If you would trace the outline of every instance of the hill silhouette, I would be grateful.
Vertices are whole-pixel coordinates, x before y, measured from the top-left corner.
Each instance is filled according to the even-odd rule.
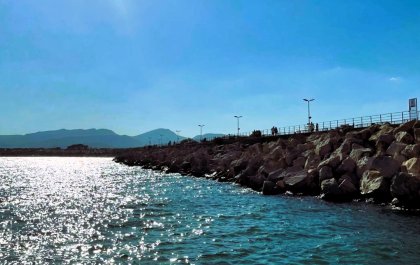
[[[53,148],[58,147],[63,148],[75,144],[82,144],[97,148],[128,148],[145,146],[150,144],[155,145],[174,143],[187,139],[187,137],[179,136],[174,132],[168,129],[160,128],[134,136],[120,135],[111,130],[105,129],[75,129],[71,130],[65,129],[46,131],[44,131],[22,135],[0,135],[0,148]],[[203,135],[203,138],[211,139],[215,137],[222,136],[222,134],[213,134],[209,133]],[[193,137],[194,140],[199,141],[200,135]]]

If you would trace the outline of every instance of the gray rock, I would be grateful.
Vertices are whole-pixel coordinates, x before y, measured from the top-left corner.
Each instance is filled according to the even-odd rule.
[[[302,169],[303,169],[306,162],[306,159],[303,157],[299,157],[297,158],[293,161],[293,165],[294,167],[298,167]]]
[[[361,181],[360,188],[361,194],[374,199],[378,201],[383,201],[390,200],[391,196],[390,191],[390,180],[382,176],[381,172],[374,170],[368,170],[364,172]]]
[[[409,159],[415,157],[420,157],[420,144],[414,144],[412,145],[407,145],[400,153]]]
[[[356,172],[358,177],[361,178],[363,174],[366,170],[368,170],[369,165],[370,165],[373,158],[371,157],[362,157],[361,159],[357,161],[357,168]]]
[[[342,194],[350,198],[351,197],[356,194],[357,194],[358,190],[354,184],[352,179],[350,176],[346,175],[344,175],[340,180],[339,188]]]
[[[307,160],[306,160],[304,168],[307,170],[317,168],[317,167],[320,162],[320,157],[313,152],[307,156]]]
[[[336,200],[341,194],[341,190],[340,192],[339,186],[337,182],[334,178],[330,178],[332,179],[326,179],[321,182],[321,188],[322,198],[326,200]]]
[[[379,136],[376,142],[376,146],[377,145],[380,143],[387,144],[385,145],[390,145],[395,139],[394,135],[390,133],[385,133],[387,134],[383,134]]]
[[[414,120],[407,122],[398,126],[398,127],[394,129],[394,134],[396,134],[400,132],[410,132],[412,128],[416,128],[414,127],[416,123],[416,121]]]
[[[373,152],[372,149],[368,148],[358,148],[356,149],[352,149],[349,156],[350,157],[355,161],[357,161],[361,159],[362,157],[367,156],[371,156]]]
[[[307,194],[314,195],[319,193],[318,180],[318,176],[309,172],[309,173],[303,170],[302,170],[293,175],[286,178],[284,180],[285,185],[286,189],[294,193]]]
[[[388,123],[382,125],[378,131],[372,135],[368,140],[376,143],[380,136],[386,134],[393,133],[391,132],[395,129]]]
[[[414,157],[416,158],[412,158],[406,161],[402,164],[402,171],[405,172],[409,173],[420,178],[420,158]],[[420,190],[419,191],[420,193]]]
[[[331,167],[327,166],[324,166],[320,168],[319,173],[319,181],[321,184],[323,180],[329,179],[333,178],[333,173]]]
[[[414,142],[414,138],[407,132],[403,131],[396,134],[395,133],[395,137],[396,141],[407,144],[412,144]]]
[[[271,181],[264,181],[263,184],[262,191],[263,195],[276,195],[281,193],[281,190],[277,187],[276,183],[275,183]]]
[[[405,149],[407,145],[403,143],[397,142],[392,142],[391,144],[386,151],[386,154],[392,157],[394,157],[401,153],[401,151]]]
[[[370,165],[368,165],[368,168],[374,170],[378,170],[381,174],[383,177],[388,179],[393,177],[395,173],[399,171],[401,164],[397,161],[391,157],[387,156],[378,156],[372,158]]]
[[[340,157],[338,156],[331,156],[331,157],[323,161],[318,165],[318,169],[324,166],[328,166],[334,169],[341,163]]]
[[[285,177],[282,174],[284,170],[285,169],[279,169],[277,170],[269,173],[269,174],[267,178],[267,180],[274,182],[278,182],[277,181],[282,179]]]
[[[415,140],[416,143],[419,144],[420,144],[420,128],[414,128],[413,132]]]
[[[400,173],[396,175],[393,179],[391,186],[391,193],[393,197],[398,199],[398,206],[404,206],[410,208],[420,208],[420,179],[414,176],[407,173],[400,172]]]
[[[337,173],[342,174],[349,173],[353,173],[356,167],[356,162],[350,157],[348,157],[344,160],[343,160],[339,167],[337,169]]]

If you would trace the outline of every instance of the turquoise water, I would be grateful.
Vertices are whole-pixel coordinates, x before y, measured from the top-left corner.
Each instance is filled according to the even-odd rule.
[[[110,158],[0,158],[0,264],[67,264],[71,263],[92,264],[418,264],[420,260],[420,217],[397,214],[379,207],[360,203],[346,204],[333,204],[309,197],[302,198],[279,196],[267,197],[235,185],[173,174],[165,175],[134,167],[128,167],[114,163]]]

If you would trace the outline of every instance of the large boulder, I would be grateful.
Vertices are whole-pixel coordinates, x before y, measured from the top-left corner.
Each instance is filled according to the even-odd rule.
[[[349,157],[350,157],[355,161],[357,161],[361,159],[362,157],[367,156],[371,156],[373,152],[372,149],[368,148],[354,148],[350,153]]]
[[[284,158],[285,158],[286,163],[288,166],[292,166],[293,165],[293,161],[300,155],[300,151],[299,153],[293,146],[289,146],[286,150]]]
[[[263,184],[262,191],[263,195],[276,195],[281,193],[282,191],[274,182],[270,181],[264,181]]]
[[[338,183],[337,182],[334,178],[329,178],[331,179],[326,179],[322,180],[321,185],[321,198],[327,200],[336,200],[341,194]]]
[[[368,171],[369,165],[370,165],[373,158],[374,157],[367,157],[365,156],[358,160],[356,164],[357,168],[356,172],[358,177],[361,178],[363,174],[367,169]]]
[[[284,175],[282,175],[284,171],[284,169],[280,169],[276,170],[272,172],[270,172],[267,178],[267,180],[274,182],[276,182],[283,179],[284,177]]]
[[[254,190],[259,191],[262,189],[265,178],[263,176],[257,175],[251,175],[253,176],[248,176],[248,182],[247,186]]]
[[[401,172],[395,176],[392,182],[391,187],[391,193],[394,198],[397,198],[400,205],[398,206],[402,206],[410,208],[420,208],[420,178],[414,176],[405,172]]]
[[[412,128],[414,128],[415,124],[416,124],[416,120],[412,120],[412,121],[407,122],[398,126],[398,127],[394,129],[394,134],[396,134],[400,132],[411,132]]]
[[[333,173],[331,167],[327,166],[324,166],[319,169],[319,182],[322,183],[322,181],[333,178]]]
[[[317,168],[317,167],[321,160],[319,156],[317,155],[312,151],[307,157],[304,168],[307,170]]]
[[[407,144],[412,144],[414,142],[414,138],[407,132],[403,131],[396,134],[395,133],[395,137],[396,141]]]
[[[416,143],[419,144],[420,144],[420,128],[414,128],[413,132],[415,140]]]
[[[326,157],[327,155],[331,153],[334,147],[338,142],[338,140],[339,140],[337,135],[333,133],[329,133],[324,135],[314,143],[316,144],[315,148],[315,153],[321,157],[322,158]]]
[[[248,159],[244,157],[242,157],[238,159],[233,161],[231,164],[231,169],[235,176],[236,175],[238,174],[242,171],[247,167],[248,163]]]
[[[407,145],[403,143],[397,142],[392,142],[390,146],[387,148],[386,153],[388,155],[392,157],[395,157],[401,153],[401,151],[405,149]]]
[[[420,144],[415,144],[411,145],[406,145],[404,149],[401,152],[401,154],[410,159],[411,158],[416,157],[420,157]]]
[[[402,165],[402,171],[405,172],[409,173],[415,176],[420,177],[420,158],[416,157],[415,157],[405,161]]]
[[[318,170],[319,169],[324,166],[328,166],[334,169],[338,166],[341,162],[340,156],[339,156],[335,155],[337,156],[332,156],[327,159],[322,161],[318,166]]]
[[[321,198],[326,200],[337,201],[345,201],[350,200],[356,195],[358,190],[352,182],[350,176],[345,176],[338,181],[333,178],[324,180],[321,183],[321,194],[322,192]]]
[[[394,135],[390,133],[386,133],[381,135],[377,138],[376,145],[381,144],[379,143],[384,144],[389,146],[395,139]]]
[[[390,191],[390,179],[386,178],[382,176],[381,172],[374,170],[366,170],[363,174],[360,185],[360,190],[361,194],[367,197],[372,198],[377,201],[386,201],[390,200],[391,196]]]
[[[391,157],[387,156],[378,156],[376,157],[372,157],[374,158],[370,161],[370,165],[368,165],[368,168],[372,170],[378,170],[384,178],[390,179],[391,178],[399,171],[401,164],[397,161]]]
[[[318,178],[318,174],[317,176],[316,171],[312,171],[308,172],[304,170],[297,172],[294,175],[286,177],[284,179],[285,186],[287,190],[293,192],[293,193],[302,194],[315,195],[319,193]]]
[[[337,173],[342,174],[349,173],[353,173],[356,167],[356,163],[351,157],[347,157],[347,158],[343,160],[341,164],[339,165],[337,169]]]
[[[263,161],[263,165],[266,170],[271,173],[271,172],[275,171],[279,169],[283,169],[286,168],[287,165],[286,162],[284,158],[282,158],[277,160],[273,159],[266,159]]]
[[[306,161],[306,158],[301,156],[301,157],[296,158],[293,162],[293,167],[298,167],[303,169],[305,165]]]
[[[281,146],[276,146],[275,148],[271,150],[270,155],[271,158],[273,159],[277,159],[277,160],[281,158],[283,155],[284,151]]]
[[[379,131],[378,131],[372,135],[368,140],[376,143],[380,136],[386,134],[391,134],[394,129],[388,122],[380,127]]]
[[[358,190],[355,185],[352,177],[348,175],[345,175],[341,177],[339,181],[339,188],[344,197],[350,198],[357,194]]]

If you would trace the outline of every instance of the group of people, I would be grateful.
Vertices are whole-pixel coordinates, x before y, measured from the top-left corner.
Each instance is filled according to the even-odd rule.
[[[317,122],[315,125],[311,122],[312,123],[308,124],[308,132],[315,132],[313,131],[318,132],[319,130],[319,126]],[[274,126],[271,129],[271,135],[274,136],[278,135],[279,133],[278,128]]]
[[[314,132],[314,131],[318,132],[319,130],[319,126],[317,122],[315,126],[314,125],[312,122],[308,125],[308,131],[310,132]]]
[[[274,136],[278,134],[278,128],[274,126],[271,128],[271,132],[272,136]]]

